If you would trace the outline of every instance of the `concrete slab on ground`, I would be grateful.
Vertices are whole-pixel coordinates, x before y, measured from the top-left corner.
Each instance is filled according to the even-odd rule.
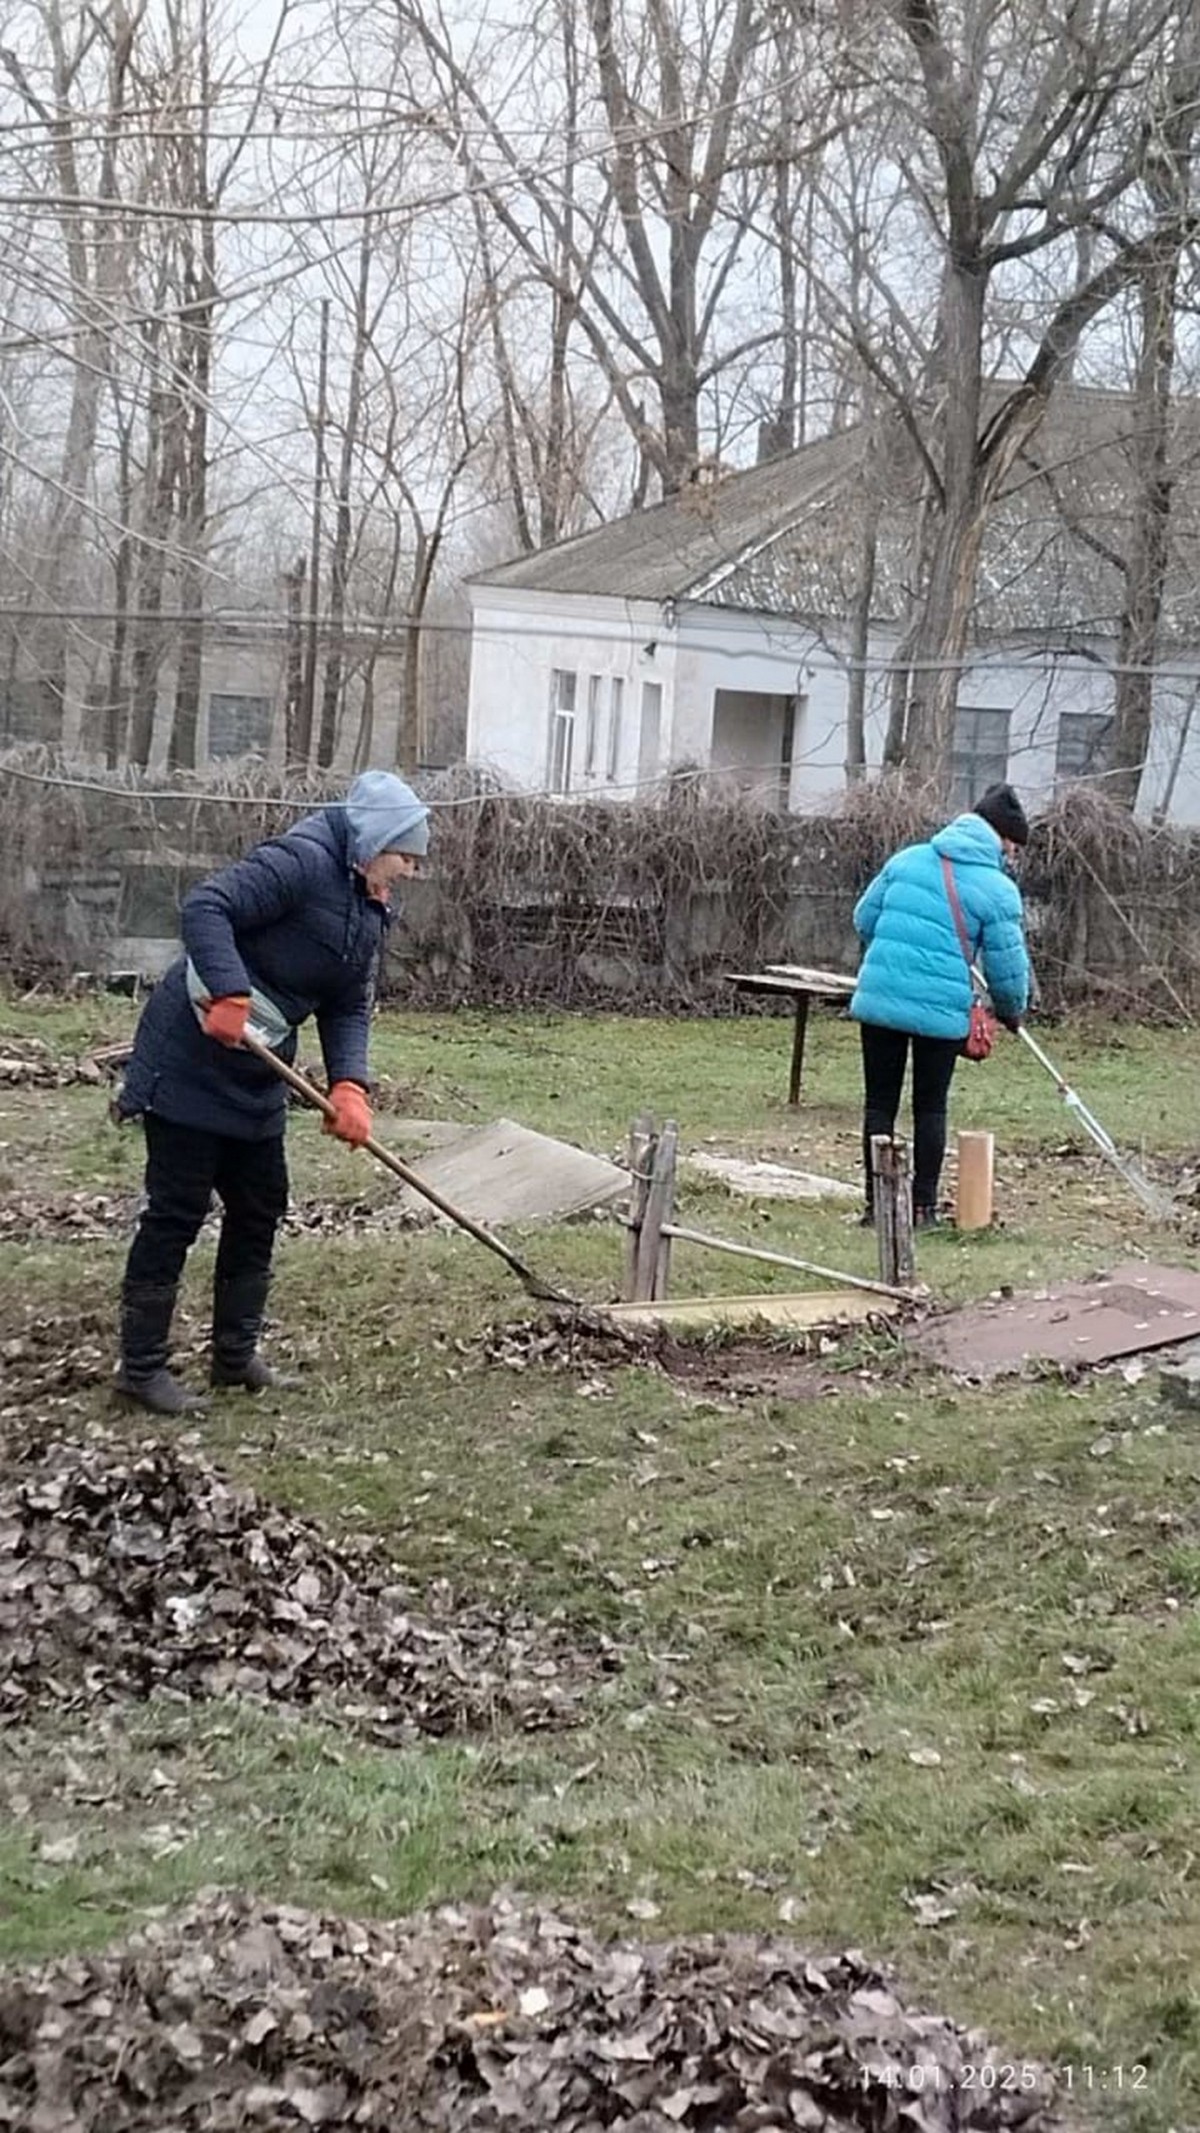
[[[899,1310],[899,1303],[858,1290],[831,1290],[823,1292],[746,1295],[620,1303],[607,1307],[606,1313],[616,1324],[634,1329],[640,1326],[699,1330],[719,1326],[752,1326],[759,1323],[783,1329],[806,1329],[856,1323]]]
[[[564,1219],[610,1203],[630,1188],[627,1173],[607,1160],[503,1118],[460,1134],[453,1141],[411,1164],[420,1175],[474,1219],[490,1227],[543,1220]],[[439,1219],[419,1196],[406,1187],[399,1196],[405,1209]]]
[[[1200,1272],[1134,1261],[1092,1281],[1079,1281],[969,1306],[927,1323],[906,1336],[913,1347],[931,1362],[969,1378],[985,1380],[1017,1372],[1031,1362],[1090,1365],[1186,1341],[1200,1333]]]
[[[766,1160],[750,1160],[716,1154],[697,1153],[686,1157],[686,1168],[725,1184],[729,1190],[743,1196],[776,1200],[858,1200],[861,1188],[833,1179]]]

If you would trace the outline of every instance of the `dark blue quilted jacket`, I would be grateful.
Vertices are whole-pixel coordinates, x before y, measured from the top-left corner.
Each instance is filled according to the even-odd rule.
[[[366,895],[362,876],[352,867],[346,811],[336,807],[322,810],[203,882],[183,902],[181,924],[183,944],[211,998],[249,993],[252,987],[270,996],[293,1027],[314,1015],[329,1081],[346,1079],[368,1086],[367,1051],[372,978],[390,913]],[[204,1034],[188,997],[183,956],[153,991],[140,1019],[120,1101],[123,1116],[150,1112],[175,1123],[247,1139],[272,1136],[285,1130],[285,1090],[277,1076],[249,1054],[222,1046]],[[295,1058],[295,1036],[277,1048],[283,1059]]]

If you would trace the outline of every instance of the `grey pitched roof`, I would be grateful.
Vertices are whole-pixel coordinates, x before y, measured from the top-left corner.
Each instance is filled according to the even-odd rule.
[[[920,473],[914,448],[897,425],[872,449],[864,426],[857,426],[479,575],[475,583],[556,594],[596,594],[661,601],[673,598],[798,618],[842,615],[853,595],[867,502],[883,498],[872,610],[877,622],[903,615],[913,566]],[[1120,615],[1123,592],[1122,558],[1129,536],[1135,473],[1141,454],[1136,405],[1126,393],[1068,385],[1057,390],[1039,428],[1014,466],[991,515],[980,566],[975,622],[978,631],[1108,630]],[[1200,400],[1182,399],[1175,406],[1172,437],[1173,527],[1163,635],[1200,641]],[[1012,389],[1001,382],[987,388],[990,412]]]
[[[661,601],[693,595],[713,574],[789,525],[829,487],[840,483],[861,452],[857,430],[847,430],[713,483],[692,487],[678,496],[544,549],[476,574],[472,583],[551,593],[604,595]]]

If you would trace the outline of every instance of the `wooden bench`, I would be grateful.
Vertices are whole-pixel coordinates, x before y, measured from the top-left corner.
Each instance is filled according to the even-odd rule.
[[[791,1107],[798,1106],[810,1004],[813,999],[846,1002],[851,998],[857,982],[853,976],[800,966],[772,965],[757,973],[729,973],[726,980],[742,993],[791,997],[794,1002],[794,1025],[788,1101]]]

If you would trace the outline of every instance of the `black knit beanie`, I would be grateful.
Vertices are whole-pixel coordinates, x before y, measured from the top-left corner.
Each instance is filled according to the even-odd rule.
[[[1013,787],[1005,783],[989,787],[971,810],[984,819],[1000,837],[1024,847],[1029,841],[1029,822]]]

